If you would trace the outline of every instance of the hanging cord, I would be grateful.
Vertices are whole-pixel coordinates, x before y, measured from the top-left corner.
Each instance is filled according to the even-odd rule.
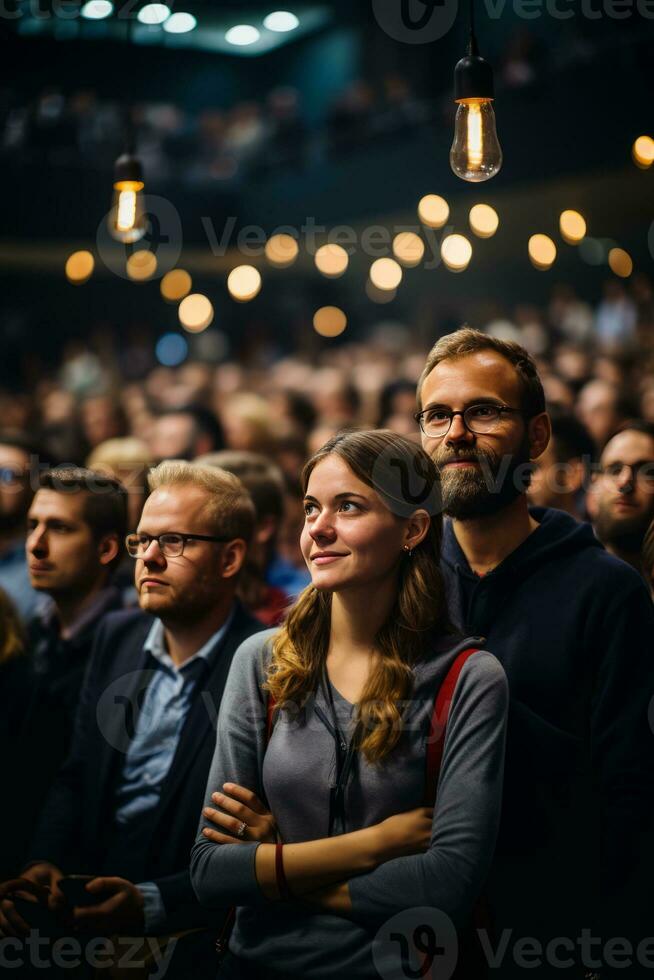
[[[474,0],[469,0],[469,32],[468,55],[473,56],[477,56],[479,52],[477,42],[475,31],[475,19]]]

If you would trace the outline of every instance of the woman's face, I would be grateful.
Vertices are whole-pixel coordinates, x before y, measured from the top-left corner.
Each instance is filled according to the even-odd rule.
[[[303,556],[311,574],[313,586],[320,590],[337,591],[378,581],[393,573],[403,553],[403,545],[408,539],[410,545],[416,535],[411,536],[411,519],[402,519],[392,513],[373,489],[358,479],[346,463],[337,455],[331,454],[319,462],[311,473],[304,502],[305,520],[300,542]],[[326,552],[330,557],[319,557]]]

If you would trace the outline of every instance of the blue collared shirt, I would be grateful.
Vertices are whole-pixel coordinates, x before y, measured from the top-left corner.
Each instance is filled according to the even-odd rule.
[[[217,646],[230,627],[235,613],[233,605],[222,627],[191,657],[177,668],[166,649],[163,623],[159,619],[154,622],[145,641],[144,648],[151,656],[151,664],[154,674],[146,690],[144,700],[135,725],[134,735],[127,752],[116,794],[117,805],[115,819],[118,824],[125,824],[158,804],[163,784],[171,765],[184,724],[192,703],[195,689],[212,667]],[[151,934],[165,929],[165,910],[159,889],[152,881],[137,885],[143,895],[146,933]]]

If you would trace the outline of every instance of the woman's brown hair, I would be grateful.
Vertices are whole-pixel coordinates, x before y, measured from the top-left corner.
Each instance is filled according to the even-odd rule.
[[[26,653],[26,643],[22,625],[16,609],[4,590],[0,589],[0,665]]]
[[[355,735],[359,748],[369,762],[379,762],[395,748],[401,734],[402,718],[398,705],[411,697],[413,681],[412,666],[428,654],[435,635],[453,631],[448,619],[443,580],[439,565],[442,530],[439,474],[431,458],[415,443],[389,430],[341,432],[328,441],[304,466],[301,479],[304,494],[314,467],[332,453],[340,457],[361,481],[374,489],[398,519],[406,518],[419,509],[426,509],[431,517],[428,532],[409,557],[408,551],[398,553],[398,594],[389,616],[376,635],[375,645],[379,653],[379,666],[371,674],[359,702]],[[328,648],[331,616],[331,596],[310,585],[303,590],[273,640],[272,657],[265,687],[278,705],[303,703],[317,690]]]

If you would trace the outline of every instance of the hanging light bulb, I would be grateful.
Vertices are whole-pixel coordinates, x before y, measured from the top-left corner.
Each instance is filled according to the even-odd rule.
[[[456,64],[454,75],[455,101],[458,105],[455,120],[454,137],[450,153],[450,162],[453,172],[462,179],[472,182],[480,182],[490,179],[499,172],[502,162],[502,153],[496,132],[495,115],[493,107],[494,93],[493,75],[491,65],[480,56],[474,31],[474,0],[470,1],[470,36],[467,55]]]
[[[138,241],[144,236],[147,224],[143,200],[144,181],[140,162],[129,149],[116,160],[114,167],[114,192],[112,206],[108,217],[109,229],[113,238],[124,244],[132,244]]]

